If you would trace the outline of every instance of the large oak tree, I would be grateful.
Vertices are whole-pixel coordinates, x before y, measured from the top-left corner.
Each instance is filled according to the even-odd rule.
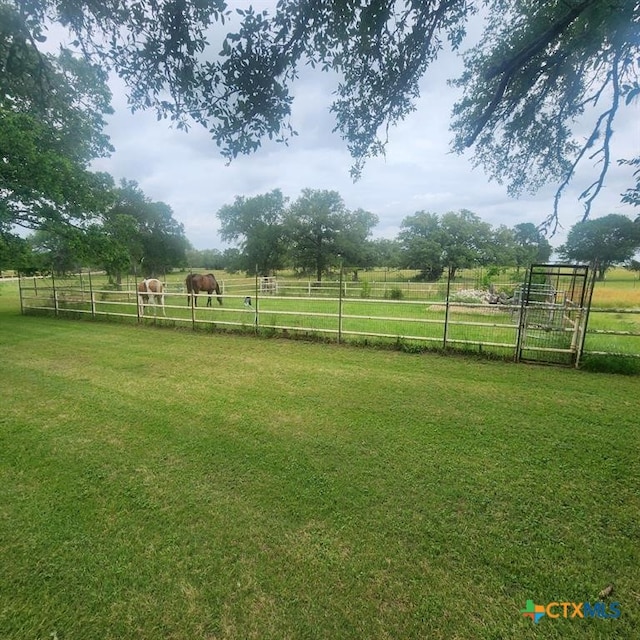
[[[290,253],[294,266],[315,273],[316,281],[321,281],[323,276],[332,268],[346,261],[348,265],[364,265],[369,256],[369,237],[378,220],[374,214],[360,209],[353,212],[347,210],[340,194],[335,191],[304,189],[299,198],[292,203],[287,212],[287,236],[290,241]]]
[[[112,151],[108,138],[103,132],[104,115],[111,113],[111,94],[106,83],[106,73],[102,68],[66,51],[55,55],[42,53],[37,47],[43,39],[41,20],[32,3],[0,2],[0,232],[8,235],[13,225],[31,229],[40,228],[45,221],[48,225],[84,221],[87,212],[104,210],[110,201],[112,181],[108,175],[90,172],[88,166],[91,161]]]
[[[599,279],[603,279],[607,269],[616,264],[621,264],[629,261],[640,247],[640,221],[634,222],[628,217],[618,214],[610,214],[602,217],[577,223],[569,231],[566,242],[559,249],[561,256],[572,261],[587,263],[593,263],[597,266]]]
[[[238,243],[242,262],[235,267],[244,270],[248,273],[269,276],[285,265],[288,245],[285,234],[285,220],[287,199],[278,188],[268,193],[252,197],[237,196],[233,204],[225,205],[216,213],[221,222],[221,239]]]

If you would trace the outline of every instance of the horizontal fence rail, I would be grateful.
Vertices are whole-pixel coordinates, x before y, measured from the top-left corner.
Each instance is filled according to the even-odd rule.
[[[93,282],[90,273],[68,279],[23,278],[19,281],[22,313],[45,312],[63,316],[83,316],[198,328],[228,328],[266,334],[273,333],[322,337],[333,340],[366,343],[400,343],[492,353],[505,357],[514,356],[520,345],[525,359],[570,364],[582,340],[575,330],[582,310],[573,308],[569,301],[534,302],[528,309],[528,320],[524,328],[522,306],[517,298],[480,302],[468,300],[470,292],[462,285],[424,284],[414,287],[410,299],[394,299],[389,296],[408,283],[383,283],[381,287],[356,283],[270,282],[266,288],[264,283],[250,280],[221,281],[223,305],[219,305],[214,294],[209,307],[207,293],[197,294],[197,306],[189,303],[182,283],[169,283],[164,293],[164,308],[150,301],[141,308],[136,289],[115,290]],[[613,354],[640,357],[640,310],[591,308],[582,354]],[[622,330],[607,327],[607,317],[629,317],[628,327]]]
[[[618,308],[607,308],[591,307],[590,312],[584,353],[601,356],[621,355],[634,358],[640,358],[640,309]]]

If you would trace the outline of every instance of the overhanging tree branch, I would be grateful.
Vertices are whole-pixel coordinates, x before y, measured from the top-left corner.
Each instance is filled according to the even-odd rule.
[[[485,75],[486,79],[490,80],[498,76],[502,76],[490,102],[477,121],[470,136],[465,141],[465,147],[471,147],[494,114],[497,108],[503,99],[506,90],[512,78],[524,68],[530,60],[543,51],[554,41],[558,39],[577,17],[598,0],[583,0],[532,42],[500,65],[490,68]]]
[[[595,181],[580,193],[579,199],[584,201],[584,213],[581,221],[586,221],[589,217],[592,205],[603,187],[605,178],[611,163],[610,145],[613,134],[613,123],[620,104],[619,66],[620,55],[615,53],[611,71],[597,93],[598,96],[602,95],[607,85],[611,83],[612,91],[611,106],[599,116],[589,137],[572,162],[569,170],[556,191],[554,198],[553,211],[540,226],[546,230],[551,230],[551,236],[556,232],[559,222],[559,204],[563,192],[570,182],[574,175],[577,167],[598,139],[602,139],[602,143],[599,148],[588,157],[592,160],[600,155],[602,164],[599,174]]]

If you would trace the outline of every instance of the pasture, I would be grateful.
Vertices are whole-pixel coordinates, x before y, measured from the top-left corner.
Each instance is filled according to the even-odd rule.
[[[637,378],[481,360],[363,349],[352,346],[178,331],[150,326],[20,316],[15,285],[0,284],[0,360],[2,364],[0,438],[0,637],[13,640],[78,639],[360,639],[635,638],[640,624],[640,476]],[[536,626],[520,612],[527,602],[593,602],[610,582],[621,613],[618,619],[542,618]]]
[[[571,305],[565,306],[566,283],[557,285],[556,299],[544,308],[527,312],[527,331],[520,330],[520,302],[491,304],[476,297],[491,288],[505,297],[512,295],[525,274],[507,270],[491,278],[481,269],[465,272],[451,281],[449,303],[446,302],[449,282],[428,283],[412,281],[410,273],[379,271],[362,272],[360,281],[329,280],[318,283],[302,280],[285,273],[269,281],[267,290],[255,279],[220,272],[225,304],[206,308],[206,294],[202,294],[201,306],[191,310],[185,287],[185,272],[167,273],[165,291],[166,309],[147,308],[144,321],[211,331],[229,330],[266,336],[276,334],[372,345],[391,345],[413,351],[428,349],[460,350],[500,357],[571,364],[582,340],[580,313]],[[607,280],[596,284],[580,365],[588,369],[632,374],[640,372],[640,284],[632,273],[623,269],[612,269]],[[135,284],[128,277],[121,290],[107,283],[105,275],[85,273],[61,279],[22,279],[23,305],[27,313],[50,313],[71,317],[83,316],[122,321],[140,321],[141,310],[136,306]],[[246,305],[247,294],[253,301],[253,305]]]

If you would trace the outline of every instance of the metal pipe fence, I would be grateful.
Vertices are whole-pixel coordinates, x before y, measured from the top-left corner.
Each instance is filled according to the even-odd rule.
[[[21,278],[19,284],[22,313],[50,313],[60,317],[79,316],[215,330],[237,330],[265,334],[297,335],[345,342],[402,344],[408,346],[471,350],[520,359],[576,365],[581,353],[627,355],[640,358],[640,311],[591,309],[593,327],[584,327],[586,308],[575,304],[562,292],[535,294],[525,307],[521,295],[506,296],[497,286],[487,291],[473,291],[449,277],[446,282],[416,287],[412,296],[390,297],[389,291],[397,291],[393,282],[385,283],[387,298],[373,287],[354,287],[350,281],[313,286],[309,281],[305,287],[289,282],[263,282],[260,278],[222,281],[223,305],[219,307],[213,295],[212,306],[207,306],[208,294],[197,295],[198,306],[188,304],[185,288],[177,281],[166,286],[164,310],[150,302],[141,309],[135,285],[122,290],[106,287],[105,277],[86,271],[69,277]],[[623,315],[631,320],[624,329],[619,329],[619,317]]]

